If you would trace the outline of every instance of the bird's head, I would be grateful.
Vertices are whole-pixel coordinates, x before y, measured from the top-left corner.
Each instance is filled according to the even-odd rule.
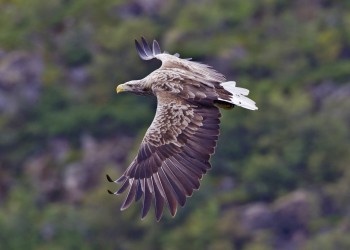
[[[148,88],[146,82],[142,79],[140,80],[135,80],[129,81],[123,84],[118,85],[116,89],[117,94],[118,93],[123,92],[131,92],[135,94],[142,95],[148,95],[153,93],[149,87]]]

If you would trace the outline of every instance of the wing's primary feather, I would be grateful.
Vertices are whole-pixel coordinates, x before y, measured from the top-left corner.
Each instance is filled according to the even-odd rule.
[[[141,59],[146,60],[152,59],[153,58],[148,58],[148,57],[144,50],[138,42],[139,41],[135,40],[135,45],[139,55],[141,58]]]
[[[186,196],[191,196],[194,190],[199,189],[199,181],[210,167],[209,159],[214,150],[219,133],[220,113],[216,106],[208,107],[198,105],[194,105],[174,96],[170,97],[166,95],[164,96],[158,96],[158,105],[156,115],[141,144],[138,154],[133,162],[125,172],[121,179],[125,181],[120,190],[115,194],[119,194],[129,188],[129,190],[121,209],[123,210],[130,206],[133,199],[137,200],[143,196],[143,205],[141,217],[145,217],[149,211],[151,200],[154,200],[157,221],[161,218],[163,213],[164,203],[168,205],[171,215],[175,216],[178,205],[183,206],[186,201]],[[180,142],[177,138],[182,138]],[[208,136],[206,131],[209,131]]]
[[[113,182],[121,183],[120,189],[113,194],[118,195],[128,190],[125,200],[121,208],[123,210],[130,206],[133,200],[138,201],[143,195],[141,218],[145,217],[149,211],[153,200],[157,221],[162,217],[165,203],[173,217],[176,213],[178,205],[184,206],[187,197],[192,195],[193,191],[199,188],[201,179],[211,166],[209,162],[210,157],[214,152],[219,133],[220,115],[219,109],[214,105],[217,101],[234,105],[238,105],[251,109],[256,109],[255,102],[246,97],[250,91],[235,86],[235,82],[225,82],[225,77],[207,65],[179,58],[179,54],[171,55],[166,52],[162,53],[158,42],[154,40],[151,47],[142,36],[141,43],[135,40],[136,48],[140,57],[144,60],[156,58],[162,61],[162,65],[156,72],[167,79],[160,81],[155,78],[151,90],[156,94],[158,102],[157,109],[153,122],[147,131],[140,146],[138,153],[134,160],[119,179]],[[108,181],[113,181],[108,175]]]
[[[142,38],[142,44],[145,52],[148,57],[153,57],[153,53],[151,49],[148,44],[144,38],[143,36]]]
[[[154,58],[158,58],[158,59],[163,61],[162,59],[157,57],[157,55],[166,55],[178,58],[180,57],[180,54],[178,53],[173,54],[175,55],[171,55],[167,52],[162,53],[159,45],[157,41],[155,40],[153,41],[152,48],[151,47],[147,42],[144,37],[141,37],[141,41],[142,45],[136,40],[135,41],[135,45],[139,55],[143,60],[150,60]],[[185,59],[181,59],[184,60],[191,60],[191,58],[187,58]]]
[[[147,42],[144,38],[145,37],[141,37],[141,41],[142,45],[136,40],[135,41],[135,45],[139,55],[143,60],[150,60],[156,57],[156,55],[161,54],[160,46],[159,45],[156,40],[153,41],[152,48],[151,48]]]
[[[159,45],[157,41],[155,39],[153,42],[153,56],[158,55],[156,54],[161,54],[161,50]]]

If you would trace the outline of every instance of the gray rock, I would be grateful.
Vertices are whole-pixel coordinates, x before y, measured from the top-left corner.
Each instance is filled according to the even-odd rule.
[[[41,78],[43,70],[43,63],[41,58],[37,55],[16,51],[9,53],[2,53],[0,57],[0,113],[8,113],[13,114],[20,110],[21,107],[27,107],[27,105],[33,105],[37,100],[40,94],[41,84]]]
[[[245,229],[249,231],[253,230],[264,229],[272,227],[274,219],[273,216],[272,210],[266,204],[262,203],[255,203],[257,204],[248,205],[243,211],[241,217],[241,221],[242,225]]]
[[[312,208],[314,201],[313,196],[309,193],[305,191],[297,191],[276,201],[273,207],[274,219],[274,227],[276,233],[287,238],[292,237],[295,232],[308,232],[308,224],[312,217]]]

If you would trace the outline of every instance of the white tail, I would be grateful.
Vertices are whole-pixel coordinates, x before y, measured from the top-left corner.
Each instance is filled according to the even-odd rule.
[[[219,98],[219,100],[228,102],[247,109],[252,110],[257,110],[256,103],[252,100],[250,98],[246,97],[249,93],[249,90],[244,88],[236,87],[236,82],[234,81],[227,81],[229,82],[224,82],[220,84],[224,89],[232,94],[232,97],[228,100],[223,99]]]

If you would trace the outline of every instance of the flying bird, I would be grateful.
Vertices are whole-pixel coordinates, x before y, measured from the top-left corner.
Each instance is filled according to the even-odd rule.
[[[235,81],[226,81],[224,76],[207,65],[195,62],[190,59],[181,59],[178,53],[172,55],[166,52],[161,52],[158,42],[154,40],[151,47],[142,36],[141,43],[135,40],[136,49],[142,60],[159,59],[162,63],[161,67],[140,80],[133,80],[117,86],[116,93],[129,92],[139,95],[152,95],[157,97],[157,107],[155,116],[142,141],[137,155],[130,165],[118,180],[113,180],[107,175],[108,181],[122,184],[117,192],[108,191],[112,194],[118,195],[129,189],[121,210],[127,209],[134,200],[138,201],[143,197],[141,216],[142,220],[146,216],[150,209],[153,200],[157,222],[161,219],[165,204],[169,208],[171,216],[175,216],[178,206],[185,206],[186,198],[192,195],[193,191],[199,189],[202,176],[211,168],[209,161],[215,149],[219,134],[220,119],[221,115],[219,108],[229,109],[238,106],[251,110],[257,110],[255,102],[247,97],[249,90],[237,87]]]

